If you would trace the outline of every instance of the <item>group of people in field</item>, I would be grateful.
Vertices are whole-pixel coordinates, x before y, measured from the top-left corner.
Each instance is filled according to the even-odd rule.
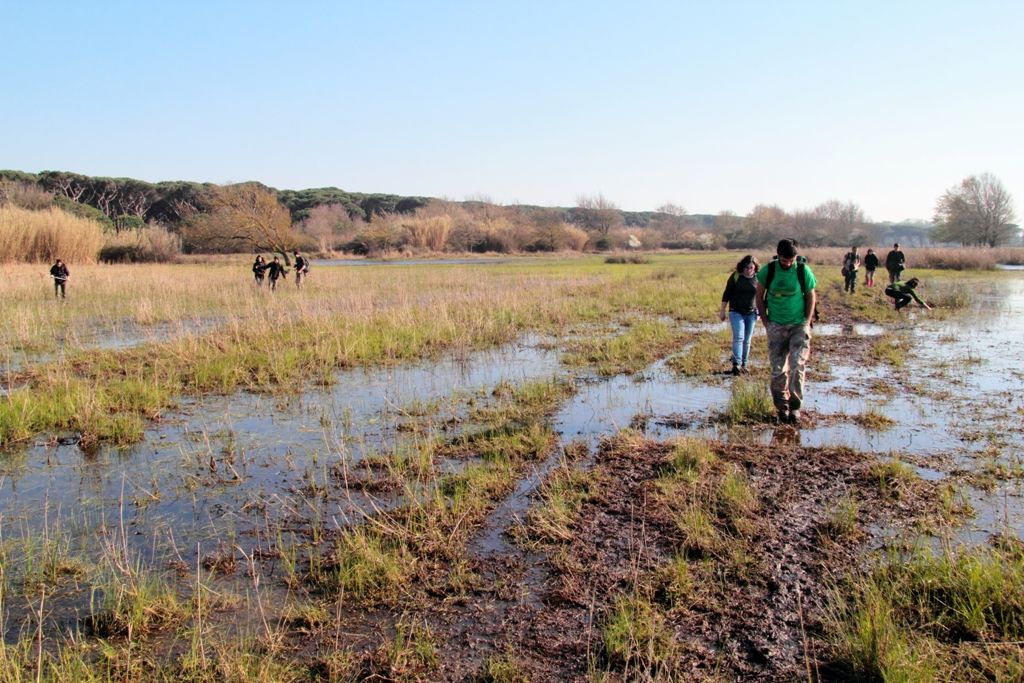
[[[275,256],[271,262],[266,262],[262,255],[257,255],[252,267],[256,285],[261,288],[267,279],[271,291],[276,290],[278,280],[286,277],[290,271],[281,263],[279,257]],[[309,268],[309,260],[296,249],[293,253],[294,257],[295,284],[298,288],[302,287],[303,279],[308,276]]]
[[[267,262],[262,255],[257,255],[252,269],[257,287],[262,287],[265,281],[269,281],[269,287],[272,291],[276,290],[278,280],[286,277],[290,271],[281,263],[279,257],[274,256],[271,262]],[[54,283],[55,297],[62,299],[66,297],[66,287],[70,274],[68,266],[58,257],[48,272]],[[309,275],[309,260],[296,249],[293,253],[294,257],[295,282],[297,287],[301,288],[304,279]]]
[[[746,374],[754,327],[759,319],[766,331],[771,372],[770,390],[779,423],[800,424],[803,401],[806,363],[810,353],[811,328],[817,317],[817,280],[805,257],[799,255],[797,240],[783,239],[777,245],[775,257],[763,269],[754,255],[748,254],[739,261],[728,279],[722,296],[719,318],[724,321],[728,313],[732,331],[732,375]],[[907,259],[897,243],[884,260],[890,278],[884,294],[893,299],[897,312],[914,300],[926,310],[932,308],[915,292],[920,282],[917,278],[900,280]],[[859,268],[863,264],[855,245],[843,257],[844,292],[854,293]],[[880,263],[873,249],[869,249],[863,261],[866,286],[874,286],[874,273]]]
[[[884,291],[885,295],[893,299],[895,310],[900,310],[914,301],[924,308],[930,310],[930,306],[917,295],[916,290],[920,283],[917,278],[901,279],[906,266],[906,257],[899,244],[895,243],[887,255],[884,264],[889,276],[889,283]],[[864,286],[874,286],[874,274],[880,262],[873,249],[869,248],[862,262],[858,252],[858,247],[854,246],[844,255],[842,269],[844,280],[844,292],[855,293],[858,270],[862,264],[865,270]]]

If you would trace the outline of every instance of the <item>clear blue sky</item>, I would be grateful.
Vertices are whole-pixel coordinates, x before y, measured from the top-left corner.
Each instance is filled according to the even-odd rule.
[[[570,206],[580,194],[601,193],[624,209],[645,210],[672,201],[695,213],[748,212],[756,203],[776,203],[787,209],[809,208],[830,198],[856,201],[875,221],[931,217],[937,196],[969,174],[989,171],[1001,179],[1024,211],[1024,2],[572,2],[548,1],[398,2],[90,2],[6,0],[0,23],[0,169],[73,171],[93,175],[223,182],[255,180],[280,188],[335,186],[348,190],[448,197],[488,196],[495,201]]]

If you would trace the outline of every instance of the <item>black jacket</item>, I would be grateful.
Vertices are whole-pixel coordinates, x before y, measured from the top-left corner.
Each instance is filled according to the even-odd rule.
[[[728,279],[721,301],[729,303],[729,310],[742,314],[749,314],[756,311],[755,302],[756,286],[754,278],[747,278],[735,271]]]

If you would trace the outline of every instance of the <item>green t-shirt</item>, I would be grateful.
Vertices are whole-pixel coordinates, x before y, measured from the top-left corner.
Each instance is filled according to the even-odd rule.
[[[806,322],[804,295],[797,276],[798,263],[794,263],[789,269],[784,269],[778,262],[774,262],[775,273],[770,286],[770,290],[766,292],[765,299],[768,310],[768,317],[771,322],[784,325],[798,325]],[[816,280],[812,271],[808,265],[804,263],[806,288],[809,293],[816,285]],[[762,285],[766,284],[770,264],[758,270],[756,277]]]

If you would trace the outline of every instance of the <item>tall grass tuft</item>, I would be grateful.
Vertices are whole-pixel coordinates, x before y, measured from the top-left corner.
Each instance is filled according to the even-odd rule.
[[[768,388],[764,382],[742,378],[733,381],[731,397],[724,413],[724,420],[731,424],[757,423],[769,421],[775,413]]]
[[[95,263],[103,242],[102,227],[96,222],[73,216],[56,207],[40,211],[31,211],[11,205],[0,206],[0,262],[51,262],[59,257],[74,268],[74,264]]]
[[[853,579],[837,594],[827,620],[838,663],[858,680],[1019,680],[1024,670],[1020,660],[1020,642],[1024,637],[1024,555],[1017,540],[1011,545],[995,548],[947,549],[938,553],[928,548],[919,548],[908,557],[890,557],[864,576]]]

